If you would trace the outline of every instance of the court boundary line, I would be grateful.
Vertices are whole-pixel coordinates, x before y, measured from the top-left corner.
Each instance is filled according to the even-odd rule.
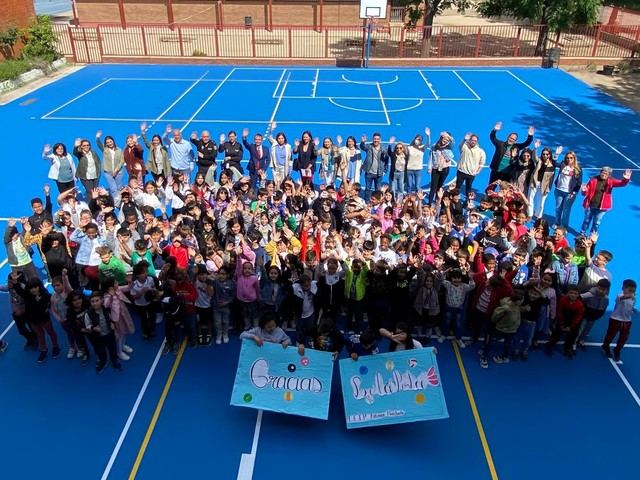
[[[162,355],[166,340],[163,340],[145,379],[127,419],[118,439],[103,473],[100,480],[107,480],[124,442],[131,426],[137,414],[140,404],[141,404]]]
[[[234,68],[228,72],[227,76],[220,82],[209,96],[205,100],[200,106],[192,115],[189,119],[180,129],[181,133],[185,129],[204,108],[213,98],[225,83],[228,78],[237,70]]]
[[[422,78],[425,84],[434,96],[434,100],[439,100],[439,97],[426,77],[423,73],[422,70],[417,70],[420,75]]]
[[[492,480],[498,480],[498,476],[486,436],[472,390],[460,351],[455,340],[450,341],[456,357],[458,366],[469,402],[483,450],[491,476]]]
[[[284,77],[287,71],[287,69],[283,69],[282,73],[272,94],[272,98],[276,98],[276,95]]]
[[[203,75],[189,86],[183,93],[162,112],[154,121],[149,124],[148,128],[152,127],[173,108],[194,88],[197,84],[201,82],[203,78],[209,73],[208,69]]]
[[[252,442],[251,453],[242,453],[239,467],[238,469],[237,480],[251,480],[253,477],[253,473],[255,466],[255,462],[257,455],[257,451],[261,428],[263,414],[263,410],[259,409],[257,415]]]
[[[94,91],[103,86],[111,81],[108,77],[100,83],[96,85],[66,102],[42,116],[41,115],[41,119],[45,119],[53,113],[58,111],[76,101],[86,95]]]
[[[273,123],[277,114],[281,101],[282,103],[283,96],[291,76],[291,72],[289,72],[283,86],[278,99],[277,100],[274,109],[270,118],[270,119],[267,124],[267,128],[269,128]]]
[[[313,86],[312,93],[312,98],[315,98],[316,96],[317,87],[319,78],[319,68],[316,68],[316,71],[314,80],[312,83],[312,88]]]
[[[639,408],[640,406],[640,398],[624,374],[621,370],[616,362],[612,358],[608,358],[609,361],[627,389],[631,395]]]
[[[187,342],[186,337],[182,342],[179,351],[175,360],[155,409],[151,420],[149,424],[130,473],[128,477],[129,480],[134,480],[136,477],[142,461],[160,415],[179,366],[183,357]]]
[[[618,149],[609,143],[596,133],[555,103],[547,98],[547,97],[537,90],[532,86],[520,78],[510,70],[508,70],[508,74],[526,87],[559,111],[597,139],[607,146],[613,151],[637,168],[640,168],[640,165],[632,160]]]
[[[379,93],[380,99],[380,100],[386,119],[388,125],[391,125],[390,117],[389,116],[382,91],[381,87],[379,82],[376,82],[376,86]]]
[[[456,70],[451,71],[462,83],[476,98],[477,100],[481,100],[481,98],[475,91],[459,74]]]
[[[6,328],[0,334],[0,340],[2,340],[9,332],[13,327],[15,325],[15,321],[13,319]]]

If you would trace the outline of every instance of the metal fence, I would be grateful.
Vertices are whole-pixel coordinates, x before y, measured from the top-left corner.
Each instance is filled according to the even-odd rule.
[[[203,57],[208,58],[283,59],[362,59],[365,53],[366,31],[361,26],[316,28],[295,26],[275,26],[269,29],[243,26],[131,24],[124,28],[118,24],[100,24],[75,26],[67,24],[53,24],[60,53],[80,63],[98,63],[107,58],[111,61],[130,58],[140,60],[162,57],[177,59]],[[540,40],[544,27],[532,25],[461,26],[439,26],[417,29],[393,26],[376,26],[372,34],[371,58],[395,59],[400,58],[488,58],[535,57],[541,55]],[[587,58],[626,58],[640,55],[640,26],[599,25],[576,27],[567,32],[548,35],[547,47],[559,48],[563,56]]]

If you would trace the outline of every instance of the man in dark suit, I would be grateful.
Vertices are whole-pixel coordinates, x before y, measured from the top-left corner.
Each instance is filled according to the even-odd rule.
[[[251,186],[256,192],[260,186],[261,179],[266,176],[266,173],[270,156],[268,147],[263,144],[263,135],[256,133],[254,136],[254,144],[249,144],[247,140],[249,133],[249,129],[244,129],[243,132],[242,142],[244,147],[249,151],[250,156],[247,168],[250,175]]]
[[[192,133],[190,139],[191,143],[196,146],[197,152],[197,157],[198,173],[202,173],[206,177],[207,173],[211,167],[216,168],[216,158],[218,153],[218,149],[215,141],[212,140],[209,132],[205,130],[201,133],[200,140],[196,131]]]

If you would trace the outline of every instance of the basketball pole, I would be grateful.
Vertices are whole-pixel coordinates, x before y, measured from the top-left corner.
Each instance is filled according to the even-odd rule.
[[[368,16],[367,19],[367,34],[366,49],[365,62],[364,67],[368,69],[371,48],[371,44],[372,24],[372,17]]]

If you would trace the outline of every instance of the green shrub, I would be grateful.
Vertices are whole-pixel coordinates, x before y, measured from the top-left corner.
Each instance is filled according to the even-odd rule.
[[[35,22],[21,32],[21,36],[24,46],[22,53],[23,58],[28,59],[38,58],[47,62],[51,62],[61,57],[55,48],[56,38],[53,32],[50,17],[43,15],[39,15]]]
[[[12,80],[16,78],[20,75],[32,69],[32,63],[26,60],[7,60],[0,63],[0,82],[8,80]]]

